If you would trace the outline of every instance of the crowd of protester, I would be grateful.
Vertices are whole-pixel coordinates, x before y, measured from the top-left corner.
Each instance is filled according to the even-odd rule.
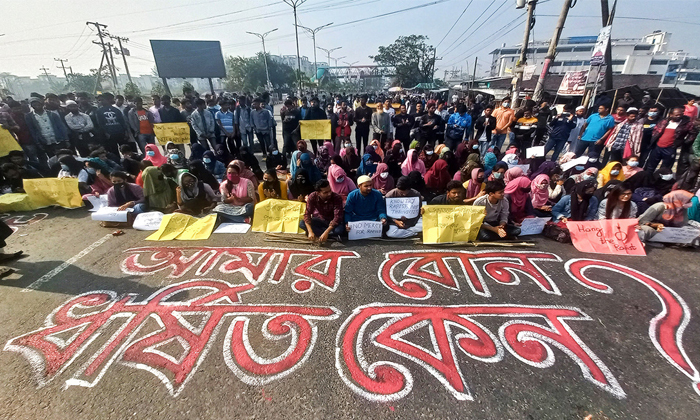
[[[387,238],[405,238],[421,234],[421,217],[394,219],[387,216],[385,198],[418,197],[427,204],[484,206],[486,217],[478,236],[483,242],[518,237],[524,218],[547,217],[563,231],[567,221],[638,218],[640,238],[645,242],[666,226],[681,226],[700,219],[700,137],[698,133],[698,109],[691,100],[686,106],[666,110],[659,104],[647,103],[637,108],[625,93],[611,115],[611,104],[601,100],[593,110],[566,105],[559,115],[549,102],[525,100],[516,109],[508,96],[495,103],[480,95],[448,101],[416,95],[341,95],[289,97],[279,111],[281,130],[277,126],[269,95],[230,94],[202,96],[187,90],[181,98],[153,96],[148,108],[142,99],[102,93],[94,105],[86,93],[36,95],[20,102],[8,97],[0,105],[0,124],[14,135],[22,150],[12,151],[2,165],[2,193],[23,192],[22,179],[44,177],[77,178],[83,197],[107,195],[109,206],[133,209],[133,215],[146,211],[179,212],[197,216],[214,212],[224,221],[250,223],[256,203],[269,199],[306,201],[306,213],[300,225],[311,239],[323,241],[344,235],[353,221],[381,221]],[[189,123],[190,144],[158,144],[153,127],[154,123]],[[331,139],[301,139],[301,120],[331,120]],[[543,145],[545,156],[529,157],[526,150]],[[585,163],[565,164],[584,156]]]

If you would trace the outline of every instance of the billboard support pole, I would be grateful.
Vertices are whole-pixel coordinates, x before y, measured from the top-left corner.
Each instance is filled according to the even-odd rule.
[[[208,78],[210,89],[210,90],[212,94],[212,95],[216,95],[215,94],[212,78]]]
[[[172,97],[172,93],[171,92],[166,78],[162,78],[162,81],[166,92],[168,96]]]

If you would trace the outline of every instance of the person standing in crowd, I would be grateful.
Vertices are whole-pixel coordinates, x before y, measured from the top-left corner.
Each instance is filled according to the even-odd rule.
[[[282,122],[283,150],[285,156],[288,157],[296,150],[296,144],[300,137],[299,134],[299,121],[302,119],[300,110],[296,107],[295,102],[291,99],[287,99],[280,111],[280,115]]]
[[[626,151],[630,154],[638,153],[641,142],[643,128],[641,123],[637,119],[638,111],[635,107],[627,110],[627,116],[626,120],[618,124],[614,127],[605,144],[605,152],[603,158],[602,164],[606,164],[610,158],[613,161],[621,162]]]
[[[698,117],[698,107],[697,107],[695,99],[690,98],[684,108],[684,115],[688,117],[693,124]]]
[[[273,143],[272,130],[276,123],[272,114],[269,110],[263,107],[261,98],[256,98],[253,102],[253,109],[250,115],[253,130],[260,144],[261,152],[264,158],[267,155],[269,146],[276,146],[273,148],[277,149],[277,145]],[[254,149],[250,148],[251,152]]]
[[[196,135],[197,140],[206,150],[211,150],[216,146],[215,131],[215,123],[213,115],[206,107],[206,103],[204,99],[197,99],[195,102],[196,108],[189,116],[189,122]],[[210,149],[209,144],[211,144],[211,149]]]
[[[392,124],[395,129],[395,139],[400,141],[403,145],[404,149],[408,150],[410,143],[410,132],[415,122],[411,116],[406,114],[406,105],[402,104],[399,108],[399,111],[393,116],[392,120]]]
[[[247,103],[247,99],[244,95],[239,98],[239,104],[234,113],[234,121],[237,133],[242,139],[242,146],[252,150],[254,144],[253,123],[252,125],[251,115],[252,111],[250,107]]]
[[[537,111],[536,117],[537,119],[536,129],[534,135],[534,145],[538,147],[541,143],[545,134],[547,133],[547,125],[550,120],[556,115],[556,111],[551,109],[549,102],[543,101]],[[525,147],[521,148],[524,152]]]
[[[458,145],[462,142],[465,137],[465,133],[468,132],[472,123],[471,117],[467,112],[467,106],[461,103],[457,108],[457,112],[454,113],[448,118],[445,131],[445,143],[448,148],[453,151],[457,150]]]
[[[381,221],[385,227],[387,223],[386,208],[384,198],[380,192],[372,188],[372,179],[368,176],[364,175],[357,178],[358,189],[351,191],[346,201],[344,215],[345,213],[346,230],[350,232],[350,227],[349,222],[366,221]]]
[[[128,121],[131,129],[137,140],[137,142],[142,153],[147,153],[145,148],[147,144],[155,144],[155,136],[153,128],[155,121],[153,114],[150,111],[143,108],[143,102],[142,98],[138,97],[135,100],[135,106],[128,111]]]
[[[526,108],[523,112],[522,117],[517,119],[512,129],[513,137],[510,144],[511,146],[515,146],[520,150],[522,155],[525,155],[525,150],[532,146],[533,137],[539,128],[538,123],[538,118],[532,115],[532,111]]]
[[[390,141],[394,139],[395,128],[393,125],[393,120],[392,120],[396,113],[396,111],[392,105],[392,100],[388,97],[384,102],[383,109],[385,113],[389,115],[389,126],[390,128],[388,134],[388,140]]]
[[[337,113],[337,117],[336,138],[334,144],[335,151],[339,151],[347,141],[349,141],[354,120],[354,114],[352,110],[348,108],[346,100],[342,100]]]
[[[389,114],[384,112],[382,103],[376,103],[376,112],[372,114],[371,119],[371,127],[373,136],[373,140],[377,140],[381,146],[387,142],[387,141],[391,123]]]
[[[570,137],[571,131],[575,129],[577,123],[575,122],[576,116],[569,111],[571,111],[571,107],[567,105],[561,115],[551,120],[550,125],[552,129],[550,133],[549,138],[545,146],[544,152],[545,158],[550,150],[554,151],[552,155],[551,161],[556,162],[560,154]]]
[[[511,127],[515,121],[515,113],[511,106],[511,97],[505,97],[502,101],[500,107],[493,111],[493,115],[497,121],[493,129],[493,134],[491,142],[489,142],[489,147],[494,147],[501,150],[507,136],[511,142],[514,139],[511,131]]]
[[[619,107],[626,109],[630,107],[634,106],[635,101],[630,92],[628,91],[623,94],[623,96],[619,99],[618,100],[616,106]]]
[[[147,110],[152,114],[154,122],[155,123],[162,123],[161,119],[160,118],[160,112],[159,112],[162,106],[160,97],[157,95],[152,95],[153,106],[152,106]]]
[[[509,219],[509,204],[508,200],[505,196],[505,184],[499,180],[487,182],[484,190],[485,194],[474,201],[474,206],[484,206],[486,215],[477,237],[479,241],[495,241],[501,239],[512,239],[516,237],[520,234],[520,228],[508,223]]]
[[[315,185],[315,191],[308,195],[305,213],[303,219],[300,223],[300,228],[307,232],[308,238],[312,241],[324,244],[331,236],[340,243],[340,237],[344,231],[343,218],[344,214],[343,199],[340,195],[332,191],[329,181],[321,179]]]
[[[677,148],[683,144],[687,136],[692,136],[694,129],[693,124],[687,116],[683,115],[684,109],[681,107],[676,107],[671,112],[667,118],[662,120],[655,126],[651,139],[651,144],[652,149],[645,165],[645,171],[654,172],[660,162],[662,168],[672,168],[675,162]],[[678,173],[684,173],[681,169],[681,162],[679,161]]]
[[[90,143],[93,136],[94,125],[90,116],[80,111],[78,104],[75,101],[67,100],[66,105],[68,112],[64,118],[67,126],[69,129],[69,136],[73,145],[82,157],[87,157],[90,153],[88,145]]]
[[[585,151],[599,153],[598,146],[602,146],[604,140],[612,129],[615,127],[615,120],[609,113],[609,107],[601,104],[598,108],[598,113],[590,115],[582,127],[581,132],[578,137],[578,144],[574,152],[577,157],[583,155]]]
[[[474,126],[476,132],[474,139],[478,141],[479,145],[479,151],[481,156],[485,155],[491,146],[493,139],[493,132],[498,120],[492,115],[494,109],[492,105],[487,105],[484,109],[483,114],[476,119]]]
[[[234,114],[230,109],[231,103],[227,100],[222,100],[220,104],[220,108],[214,115],[214,119],[219,129],[220,136],[218,144],[224,144],[230,147],[235,146],[235,149],[240,149],[242,145],[241,146],[240,138],[235,136],[234,118]]]
[[[577,125],[570,131],[569,137],[567,141],[568,145],[568,152],[575,152],[578,142],[579,136],[582,131],[581,130],[586,121],[585,115],[586,111],[586,108],[582,106],[577,106],[575,112],[575,116],[573,120]]]
[[[442,118],[435,112],[436,108],[434,104],[430,103],[428,106],[428,112],[420,118],[420,143],[422,146],[429,145],[435,145],[437,141],[444,140],[438,138],[437,133],[440,129],[442,125]]]
[[[311,106],[308,110],[303,120],[326,120],[327,118],[326,112],[319,106],[319,99],[315,97],[311,99]],[[318,146],[322,145],[324,141],[323,139],[309,139],[311,144],[314,155],[318,155]]]
[[[55,156],[58,149],[67,149],[69,145],[66,127],[61,118],[57,113],[45,111],[43,100],[36,98],[32,98],[29,103],[33,110],[25,116],[25,120],[35,144],[42,149],[50,157]]]
[[[368,146],[370,126],[373,112],[371,108],[367,106],[367,95],[363,95],[360,99],[360,103],[359,107],[356,107],[354,113],[354,121],[356,125],[355,130],[355,141],[358,154],[361,154],[366,146]]]
[[[652,105],[649,109],[642,123],[643,128],[639,154],[640,162],[640,166],[643,168],[652,149],[651,139],[652,139],[653,132],[656,126],[662,119],[662,108],[658,105]]]
[[[122,111],[111,104],[114,102],[114,96],[108,92],[103,94],[98,97],[100,107],[95,112],[98,126],[104,136],[104,142],[103,147],[108,151],[116,156],[119,156],[119,145],[127,143],[129,139],[127,135],[127,125]]]

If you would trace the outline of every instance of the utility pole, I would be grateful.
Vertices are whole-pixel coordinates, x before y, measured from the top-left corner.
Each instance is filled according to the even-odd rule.
[[[556,50],[570,7],[571,9],[572,0],[564,0],[563,7],[553,35],[550,41],[549,49],[545,58],[543,68],[539,77],[533,97],[533,100],[538,101],[541,99],[544,89],[544,85],[550,66],[556,55]]]
[[[297,7],[301,5],[308,0],[283,0],[285,3],[293,8],[294,18],[295,31],[296,45],[297,54],[298,70],[298,79],[299,89],[298,96],[301,97],[302,92],[301,69],[300,63],[299,40],[298,34],[297,11]]]
[[[314,68],[315,72],[314,77],[318,77],[317,59],[316,52],[317,47],[316,46],[316,40],[315,36],[320,30],[333,24],[333,22],[329,23],[313,29],[300,25],[296,25],[296,26],[305,30],[311,34],[313,43],[314,51]],[[318,92],[318,85],[317,87],[317,94]]]
[[[337,58],[333,58],[333,59],[335,62],[335,67],[339,66],[338,65],[338,60],[342,60],[342,59],[347,57],[348,56],[344,56]]]
[[[613,89],[612,61],[612,56],[611,41],[609,36],[606,49],[605,56],[606,67],[604,81],[605,91]],[[612,25],[617,3],[617,0],[613,4],[612,12],[609,11],[608,4],[608,0],[601,0],[602,22],[603,27]]]
[[[517,107],[519,102],[519,97],[522,86],[524,67],[527,63],[527,53],[529,42],[530,32],[534,25],[533,17],[537,1],[538,0],[530,0],[527,5],[527,15],[526,24],[520,57],[514,69],[515,83],[513,86],[512,94],[513,108]]]
[[[47,81],[49,80],[49,76],[48,71],[50,69],[44,66],[43,66],[39,69],[43,71],[47,79]]]
[[[114,80],[115,89],[118,94],[119,88],[118,79],[117,77],[116,68],[114,64],[114,60],[112,50],[113,45],[111,43],[107,43],[106,46],[107,46],[107,50],[109,53],[110,62],[112,63],[112,69],[111,67],[113,82]]]
[[[114,69],[114,65],[113,58],[111,52],[111,44],[104,42],[104,37],[109,35],[105,32],[103,32],[108,26],[97,22],[92,22],[88,21],[85,25],[93,25],[97,32],[100,42],[93,41],[94,45],[95,44],[101,45],[103,52],[103,57],[102,62],[98,70],[98,74],[96,78],[96,87],[99,82],[101,75],[100,75],[102,68],[102,64],[106,59],[107,64],[110,69],[110,73],[114,84],[115,89],[119,89],[118,88],[116,77],[116,73]]]
[[[254,35],[258,37],[262,40],[262,44],[264,57],[264,62],[266,74],[267,88],[270,92],[272,89],[272,85],[270,80],[268,67],[266,51],[265,44],[265,37],[271,33],[278,30],[278,28],[274,29],[262,34],[259,33],[249,32],[246,33]]]
[[[468,99],[471,90],[473,90],[475,82],[475,79],[478,61],[478,57],[475,57],[475,62],[473,70],[473,74],[471,82],[468,86],[467,97]]]
[[[119,52],[122,56],[125,67],[125,70],[127,74],[128,80],[129,78],[129,83],[133,83],[128,66],[126,58],[127,55],[130,55],[129,51],[124,49],[122,45],[122,41],[126,42],[130,41],[128,40],[130,39],[117,36],[114,36],[110,35],[111,40],[112,39],[116,39],[118,43],[119,47]]]
[[[68,82],[68,78],[66,70],[64,63],[68,61],[63,59],[54,58],[54,61],[58,61],[61,63],[61,67],[57,66],[57,68],[62,68],[63,70],[64,76]]]

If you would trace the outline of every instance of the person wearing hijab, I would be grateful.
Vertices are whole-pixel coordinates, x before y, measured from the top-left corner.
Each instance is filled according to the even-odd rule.
[[[633,193],[629,184],[625,182],[621,182],[616,184],[605,198],[600,201],[598,212],[598,219],[622,219],[637,218],[637,205],[631,200]]]
[[[383,163],[386,163],[389,169],[389,174],[396,180],[402,175],[401,170],[401,166],[406,157],[403,150],[403,146],[400,140],[395,140],[392,144],[392,148],[388,150],[385,156]]]
[[[545,161],[539,165],[535,171],[528,177],[533,180],[538,176],[542,174],[546,175],[551,178],[552,173],[558,166],[556,162],[550,161]]]
[[[453,179],[464,183],[468,182],[471,178],[472,171],[476,168],[480,168],[481,167],[479,155],[475,153],[473,153],[468,156],[466,163],[462,166],[458,172],[454,174]]]
[[[308,195],[314,191],[314,184],[310,183],[308,171],[304,169],[298,169],[295,175],[288,181],[289,199],[292,200],[305,201]]]
[[[513,180],[522,176],[525,176],[524,172],[521,168],[516,166],[509,169],[505,172],[503,179],[507,186],[512,180]]]
[[[460,171],[460,167],[458,165],[457,160],[452,151],[446,148],[445,148],[440,158],[448,163],[448,171],[451,176],[454,175],[456,176]]]
[[[216,205],[216,195],[209,185],[197,179],[197,177],[187,172],[179,173],[178,180],[178,186],[176,190],[176,196],[178,207],[177,212],[197,216],[201,214],[205,214],[212,210]]]
[[[549,192],[550,178],[545,174],[540,174],[531,182],[530,187],[531,188],[530,195],[531,203],[534,210],[534,215],[538,217],[551,217],[551,205],[549,205]]]
[[[451,179],[448,169],[448,163],[441,159],[438,159],[427,172],[425,176],[426,183],[426,187],[434,192],[434,193],[439,194],[443,192],[447,186],[447,184]]]
[[[203,159],[204,166],[212,175],[218,179],[222,179],[225,174],[225,168],[224,164],[220,161],[216,159],[214,152],[210,151],[205,151],[203,155]]]
[[[379,140],[375,139],[368,144],[373,147],[374,152],[379,156],[379,160],[377,161],[381,162],[384,160],[385,154],[380,144]]]
[[[498,161],[496,155],[492,152],[487,152],[484,156],[483,160],[485,176],[487,177],[490,176],[491,172]]]
[[[563,178],[560,169],[559,172],[555,172],[551,175],[549,184],[548,189],[549,200],[548,204],[557,203],[566,192],[564,188],[564,184],[565,182]]]
[[[216,159],[224,165],[224,174],[225,172],[225,168],[234,158],[229,152],[225,145],[221,144],[217,144],[215,147],[215,155]]]
[[[481,168],[474,168],[472,170],[470,179],[466,182],[463,183],[466,193],[465,204],[472,204],[478,198],[484,195],[485,184],[484,180],[485,180],[484,170]]]
[[[121,171],[115,171],[109,176],[113,186],[107,191],[108,202],[108,206],[113,207],[117,207],[119,211],[123,211],[129,208],[133,208],[133,216],[137,215],[143,212],[147,211],[143,189],[136,184],[128,183],[128,175]]]
[[[693,194],[684,190],[676,190],[664,195],[662,202],[651,205],[638,219],[639,227],[638,235],[641,241],[647,245],[663,247],[663,245],[647,242],[665,227],[681,227],[688,224],[688,209],[692,207]]]
[[[336,155],[335,147],[331,141],[325,141],[323,144],[323,145],[329,153],[330,156],[332,157]]]
[[[377,167],[375,174],[371,177],[372,181],[372,188],[378,190],[382,195],[386,195],[388,192],[394,188],[394,179],[390,174],[388,165],[385,163],[380,163]]]
[[[318,169],[322,174],[327,174],[329,168],[331,164],[331,155],[328,149],[323,145],[318,147],[318,155],[315,160],[314,163]]]
[[[573,188],[571,194],[563,196],[557,204],[552,207],[552,220],[565,223],[569,220],[576,221],[588,221],[597,219],[598,204],[598,200],[593,196],[597,185],[595,180],[587,180],[577,183]]]
[[[633,155],[625,159],[625,164],[622,169],[623,169],[623,173],[625,180],[629,179],[634,175],[643,170],[643,169],[639,167],[639,156]]]
[[[410,188],[411,188],[419,192],[423,198],[423,201],[430,201],[428,200],[435,196],[427,192],[424,177],[425,176],[418,171],[411,171],[407,176],[407,177],[411,183]]]
[[[219,187],[219,183],[214,176],[214,175],[207,170],[203,162],[199,160],[191,160],[189,164],[189,172],[203,182],[207,184],[211,187],[213,191],[218,191]]]
[[[146,153],[143,159],[144,160],[152,162],[154,166],[159,167],[163,164],[168,162],[168,158],[162,155],[159,149],[156,145],[152,144],[147,144],[145,147]]]
[[[206,150],[200,143],[194,143],[192,144],[191,145],[191,153],[189,159],[190,161],[195,160],[201,160],[203,157],[203,155]]]
[[[612,179],[603,188],[599,188],[595,191],[594,196],[598,199],[599,203],[603,201],[616,186],[623,182],[616,179]]]
[[[299,157],[297,171],[302,169],[306,170],[308,175],[312,190],[315,184],[318,180],[322,179],[322,175],[318,168],[314,164],[312,160],[312,156],[308,153],[302,153]],[[296,172],[291,175],[295,177]]]
[[[622,163],[615,161],[610,161],[603,169],[599,171],[597,178],[598,182],[598,188],[603,188],[610,180],[615,179],[621,181],[625,180],[624,174],[622,172]]]
[[[376,172],[377,168],[377,163],[382,161],[379,157],[374,151],[373,146],[369,145],[365,148],[365,153],[362,158],[360,165],[357,171],[358,175],[372,176]]]
[[[399,219],[395,219],[387,216],[388,220],[389,228],[386,235],[391,238],[407,238],[415,236],[422,233],[422,221],[420,213],[414,218],[408,219],[404,216]],[[406,176],[401,176],[396,183],[396,188],[389,191],[386,195],[386,199],[395,198],[403,198],[418,197],[420,201],[421,194],[416,190],[411,187],[411,180]]]
[[[227,168],[226,179],[220,184],[220,191],[222,198],[222,202],[215,207],[213,211],[220,216],[230,222],[237,223],[249,223],[254,212],[254,207],[256,202],[255,189],[251,181],[241,176],[239,167],[232,163]]]
[[[245,162],[245,167],[251,171],[254,175],[256,179],[253,182],[255,187],[257,188],[258,182],[263,177],[263,173],[259,165],[257,158],[251,153],[250,149],[244,146],[240,148],[239,156],[241,161]],[[243,170],[241,176],[245,175]],[[248,178],[247,176],[244,177]]]
[[[491,173],[487,179],[489,181],[499,180],[504,181],[505,174],[508,169],[508,165],[502,161],[498,161],[494,166]]]
[[[256,191],[259,183],[258,179],[254,173],[248,168],[244,161],[240,160],[233,160],[228,166],[235,166],[238,168],[239,176],[246,179],[250,180],[253,186]],[[227,172],[228,174],[228,169]]]
[[[287,160],[283,154],[276,148],[274,144],[269,147],[269,152],[266,158],[266,168],[268,169],[272,168],[279,172],[284,173],[287,171]]]
[[[692,221],[700,222],[700,190],[691,198],[691,207],[687,211],[688,216],[689,220],[694,220]]]
[[[509,220],[517,226],[527,217],[534,216],[534,211],[530,196],[531,188],[531,181],[524,175],[513,180],[507,184],[504,191],[509,203]]]
[[[287,188],[287,183],[278,179],[276,168],[268,168],[264,174],[263,178],[263,182],[258,185],[258,195],[261,201],[268,199],[277,199],[286,200],[288,199]]]
[[[143,189],[143,193],[148,204],[148,208],[152,211],[159,211],[165,213],[170,213],[176,206],[176,199],[175,192],[171,189],[169,184],[157,166],[151,166],[144,169],[142,173]]]
[[[344,169],[349,177],[353,180],[357,178],[357,170],[361,163],[361,158],[356,154],[356,149],[351,145],[344,148],[341,152],[344,152],[342,156],[342,160]]]
[[[414,149],[409,150],[406,158],[401,166],[402,170],[402,175],[407,176],[412,172],[415,171],[419,172],[422,176],[426,174],[426,169],[425,165],[423,161],[418,158],[418,152]]]
[[[420,154],[419,158],[424,164],[426,170],[429,170],[432,166],[439,158],[439,156],[435,154],[433,147],[429,144],[426,144]]]
[[[343,168],[337,165],[331,165],[328,172],[328,180],[332,191],[343,198],[343,202],[346,200],[349,193],[357,188],[351,179],[347,175]]]
[[[455,151],[455,155],[460,168],[466,163],[468,157],[472,152],[470,148],[468,148],[468,144],[465,142],[460,142],[457,147]],[[478,143],[477,148],[478,150]]]

